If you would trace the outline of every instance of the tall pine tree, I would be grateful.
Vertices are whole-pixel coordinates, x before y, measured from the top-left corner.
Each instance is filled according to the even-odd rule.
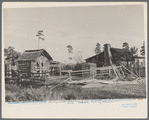
[[[96,46],[95,50],[94,50],[96,55],[100,53],[101,53],[101,47],[99,43],[97,43]]]

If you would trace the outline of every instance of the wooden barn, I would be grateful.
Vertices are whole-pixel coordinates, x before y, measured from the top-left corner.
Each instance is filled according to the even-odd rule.
[[[47,73],[45,72],[49,71],[50,62],[48,61],[53,61],[52,57],[50,56],[46,50],[42,49],[37,49],[39,50],[27,50],[24,52],[22,54],[17,60],[18,64],[18,69],[19,73],[25,77],[27,77],[27,78],[34,75],[35,76],[43,76],[43,73]]]

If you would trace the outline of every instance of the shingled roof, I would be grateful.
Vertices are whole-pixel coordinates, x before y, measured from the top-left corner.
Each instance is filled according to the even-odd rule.
[[[45,49],[40,49],[36,50],[27,50],[24,52],[22,54],[17,60],[18,61],[31,61],[36,60],[38,56],[42,54],[43,55],[49,60],[53,60],[51,56],[49,54]]]

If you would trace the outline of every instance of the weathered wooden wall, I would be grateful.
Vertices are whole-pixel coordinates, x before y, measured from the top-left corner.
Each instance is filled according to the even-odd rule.
[[[26,74],[28,78],[29,76],[30,78],[31,66],[31,61],[19,61],[18,64],[18,69],[20,74]]]

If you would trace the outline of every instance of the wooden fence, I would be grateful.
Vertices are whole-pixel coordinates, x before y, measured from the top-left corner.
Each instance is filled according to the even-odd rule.
[[[99,79],[102,79],[102,78],[105,79],[107,77],[109,80],[110,76],[113,76],[114,75],[113,67],[112,66],[108,66],[108,67],[100,67],[100,68],[97,67],[97,68],[95,67],[86,70],[77,70],[77,71],[72,71],[72,70],[62,70],[62,71],[59,71],[59,76],[66,76],[70,78],[70,80],[94,79],[94,78],[99,78]],[[117,70],[118,69],[118,71],[117,72],[120,72],[120,74],[118,73],[119,77],[121,77],[122,78],[122,76],[127,75],[127,74],[132,74],[133,76],[138,76],[138,77],[145,77],[145,63],[144,62],[138,62],[139,61],[131,62],[128,64],[128,66],[125,64],[124,63],[119,63],[120,66],[115,66]],[[37,68],[37,71],[43,71],[38,73],[38,72],[34,73],[33,72],[30,72],[30,74],[27,79],[30,79],[31,78],[31,80],[39,80],[39,81],[43,81],[46,82],[47,78],[50,76],[51,72],[50,70],[47,70],[47,68],[42,68],[42,69]],[[19,71],[10,69],[10,67],[5,67],[5,76],[6,78],[15,78],[16,77],[20,78],[20,79],[25,79],[25,76],[27,76],[25,74],[22,74],[23,76],[19,76],[20,74]],[[125,66],[128,70],[125,69],[125,70],[123,70]],[[126,73],[125,70],[127,71]],[[122,72],[124,71],[125,73]]]
[[[94,79],[96,76],[96,78],[100,76],[101,79],[101,77],[110,76],[110,75],[115,73],[112,73],[113,69],[112,66],[107,66],[109,67],[102,67],[86,70],[79,70],[75,71],[69,70],[65,70],[61,71],[62,73],[60,74],[68,76],[70,79],[71,80],[77,80],[77,77],[79,80],[87,78]],[[116,66],[116,69],[120,69],[122,67],[120,66]]]

